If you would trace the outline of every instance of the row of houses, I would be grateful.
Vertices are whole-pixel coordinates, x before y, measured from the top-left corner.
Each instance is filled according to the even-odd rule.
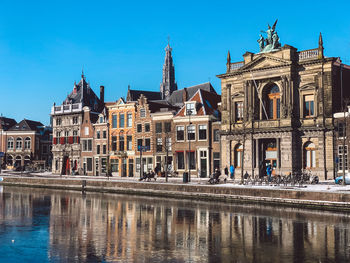
[[[105,87],[101,85],[99,97],[93,92],[83,73],[79,82],[74,84],[73,89],[61,105],[54,104],[51,110],[53,129],[53,143],[52,147],[53,159],[52,172],[58,174],[111,175],[124,177],[139,176],[144,172],[155,170],[159,172],[179,173],[190,172],[192,176],[208,177],[216,167],[220,167],[220,139],[219,135],[221,114],[219,109],[221,98],[209,82],[182,89],[177,88],[171,47],[167,45],[166,49],[165,62],[163,68],[163,79],[158,92],[128,89],[125,98],[120,98],[113,102],[104,102]]]

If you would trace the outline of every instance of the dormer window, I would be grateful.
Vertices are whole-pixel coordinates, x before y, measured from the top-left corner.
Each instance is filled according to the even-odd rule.
[[[196,102],[186,102],[186,110],[185,115],[192,115],[196,114],[195,103]]]
[[[103,117],[104,116],[100,116],[99,123],[103,123],[104,122]]]

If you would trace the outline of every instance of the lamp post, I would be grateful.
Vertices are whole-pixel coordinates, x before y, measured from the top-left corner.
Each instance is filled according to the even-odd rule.
[[[191,169],[191,153],[190,155],[191,147],[191,140],[189,135],[189,131],[187,128],[187,135],[189,143],[188,160],[188,182],[191,182],[191,173],[190,175]],[[190,109],[187,110],[187,114],[189,117],[189,124],[188,128],[192,127],[191,126],[191,120],[192,110]]]

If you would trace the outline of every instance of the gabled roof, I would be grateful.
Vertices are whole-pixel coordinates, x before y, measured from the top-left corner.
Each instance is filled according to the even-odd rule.
[[[131,90],[129,87],[126,100],[127,102],[136,101],[137,101],[141,95],[142,94],[149,100],[162,100],[161,92],[146,91],[140,90]]]
[[[8,118],[0,116],[0,130],[5,130],[5,131],[12,127],[12,126],[16,124],[16,121],[14,119],[10,118]]]
[[[39,131],[40,128],[44,126],[41,122],[34,121],[25,119],[23,119],[23,120],[16,124],[12,126],[9,130],[10,131]]]
[[[174,91],[171,95],[168,101],[171,104],[175,106],[182,107],[184,103],[184,92],[187,92],[187,98],[191,98],[199,89],[204,90],[208,92],[216,93],[215,89],[212,86],[210,82],[207,82],[205,83],[189,87],[179,90]]]
[[[97,96],[91,88],[89,83],[86,82],[84,74],[82,74],[80,82],[78,84],[74,83],[73,91],[70,93],[64,101],[63,104],[69,104],[82,103],[82,107],[87,106],[88,106],[94,111],[98,111],[102,110],[103,105]]]
[[[200,116],[211,115],[219,119],[220,119],[220,113],[218,109],[218,104],[221,100],[221,96],[219,95],[215,92],[210,92],[200,89],[187,101],[192,102],[196,102],[196,116]],[[176,117],[181,117],[185,116],[186,105],[184,105],[179,111],[176,115]]]

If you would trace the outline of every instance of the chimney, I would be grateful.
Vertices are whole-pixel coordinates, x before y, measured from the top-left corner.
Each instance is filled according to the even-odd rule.
[[[100,100],[103,104],[104,102],[104,86],[101,85],[100,88]]]
[[[187,88],[184,88],[183,91],[182,96],[183,94],[182,98],[183,96],[183,102],[186,102],[188,98],[188,95]]]

